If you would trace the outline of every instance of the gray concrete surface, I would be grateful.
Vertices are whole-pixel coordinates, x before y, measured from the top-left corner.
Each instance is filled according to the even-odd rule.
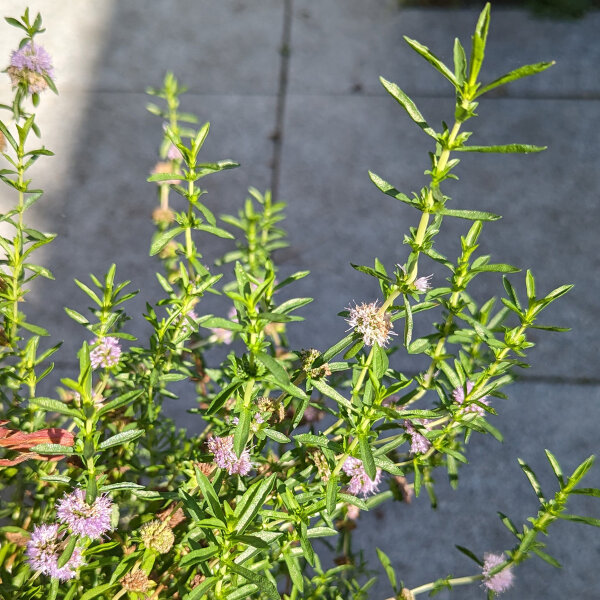
[[[148,257],[156,190],[144,180],[155,161],[161,123],[145,111],[145,86],[158,86],[169,68],[190,88],[182,107],[211,122],[211,132],[203,151],[206,159],[233,158],[243,166],[205,180],[208,204],[217,213],[236,212],[249,186],[277,188],[279,198],[288,202],[289,248],[278,253],[282,274],[308,268],[313,274],[296,285],[296,293],[317,298],[305,312],[306,324],[288,330],[294,347],[327,347],[343,333],[346,323],[335,315],[353,300],[374,299],[378,292],[369,278],[350,269],[349,262],[368,264],[377,256],[390,266],[406,257],[402,234],[419,219],[415,212],[378,192],[367,178],[369,168],[407,193],[423,185],[429,141],[378,83],[380,73],[409,92],[433,125],[452,118],[453,105],[450,87],[402,41],[402,34],[417,39],[448,60],[455,35],[468,44],[477,11],[399,9],[393,0],[308,0],[203,1],[70,3],[36,0],[31,10],[42,10],[48,31],[42,40],[55,59],[60,97],[44,97],[39,119],[45,142],[58,156],[39,163],[33,176],[46,193],[32,221],[59,236],[40,259],[55,272],[57,282],[40,281],[28,298],[30,313],[66,343],[57,358],[57,376],[72,374],[74,351],[86,336],[61,310],[66,305],[84,311],[87,302],[70,280],[104,272],[116,260],[119,276],[143,291],[128,307],[132,315],[161,294],[153,275],[157,263]],[[597,124],[600,114],[598,12],[572,23],[537,20],[518,10],[494,10],[485,68],[490,80],[523,63],[554,59],[558,64],[542,75],[509,85],[504,93],[481,99],[480,118],[469,123],[474,143],[524,142],[550,146],[545,154],[511,157],[464,155],[457,172],[462,181],[446,186],[456,207],[492,210],[505,218],[485,226],[481,249],[500,261],[534,269],[541,291],[570,281],[575,290],[548,310],[545,322],[573,327],[569,334],[537,334],[526,381],[514,386],[497,419],[507,438],[502,447],[487,439],[474,440],[458,493],[442,487],[440,507],[433,515],[424,497],[410,506],[391,505],[378,515],[361,516],[361,544],[372,557],[377,544],[403,569],[417,556],[417,566],[402,576],[412,586],[436,576],[471,573],[468,561],[452,549],[457,542],[482,552],[510,547],[512,542],[494,516],[497,508],[519,519],[535,511],[534,500],[515,460],[518,455],[543,469],[543,446],[551,449],[570,467],[598,449],[600,382],[598,375],[598,241],[600,176],[596,164]],[[560,574],[535,561],[519,570],[517,587],[504,598],[598,598],[600,583],[596,567],[600,546],[596,530],[560,524],[549,542],[566,569]],[[482,297],[502,293],[499,280],[483,275],[474,287]],[[211,261],[229,248],[225,242],[206,237],[205,257]],[[8,57],[19,36],[4,27],[0,42],[0,56]],[[169,408],[179,423],[190,424],[184,399]],[[4,0],[2,14],[19,14],[25,5],[21,0]],[[445,220],[449,238],[466,232],[466,222]],[[454,591],[454,598],[482,598],[482,590]],[[456,256],[457,242],[440,240],[440,250]],[[144,337],[146,325],[137,317],[128,330]],[[206,312],[226,312],[212,296],[204,305]],[[423,271],[444,278],[443,270],[423,262]],[[0,205],[7,208],[13,200],[0,189]],[[383,583],[371,596],[377,600],[387,594]],[[585,510],[599,517],[598,504],[586,504]],[[414,369],[415,362],[399,361],[399,368]],[[425,318],[415,325],[427,333]],[[600,483],[596,471],[589,484]]]

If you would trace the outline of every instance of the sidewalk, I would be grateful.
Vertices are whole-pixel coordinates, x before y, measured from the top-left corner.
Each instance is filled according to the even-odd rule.
[[[301,330],[289,327],[292,347],[326,347],[341,336],[347,324],[335,315],[352,301],[375,300],[378,291],[368,277],[353,270],[348,263],[371,264],[375,255],[390,267],[407,257],[402,235],[419,221],[416,212],[379,192],[368,179],[369,168],[407,193],[424,185],[430,142],[378,83],[379,74],[401,86],[434,126],[454,118],[451,86],[405,44],[402,35],[417,39],[450,63],[455,35],[468,47],[478,11],[399,9],[393,0],[250,0],[142,2],[63,3],[56,0],[31,1],[31,11],[42,11],[47,30],[42,41],[55,60],[60,96],[43,98],[40,121],[45,143],[58,156],[41,162],[34,176],[45,192],[35,224],[60,235],[42,258],[58,281],[40,281],[28,300],[35,323],[52,323],[52,333],[66,342],[57,357],[57,376],[72,375],[75,353],[86,333],[63,313],[63,305],[85,312],[86,300],[71,280],[105,272],[112,262],[118,262],[117,276],[143,292],[129,305],[130,314],[141,314],[146,301],[160,297],[154,274],[158,263],[148,256],[156,189],[144,181],[156,160],[161,123],[144,110],[146,86],[159,86],[167,68],[189,87],[182,106],[212,124],[204,150],[207,160],[232,158],[243,166],[206,179],[208,205],[218,214],[237,212],[249,186],[274,190],[288,205],[286,222],[291,246],[278,254],[282,274],[309,268],[313,274],[296,285],[294,295],[314,297]],[[600,422],[600,378],[598,374],[600,269],[600,171],[597,167],[597,126],[600,121],[599,37],[600,12],[572,22],[541,21],[519,10],[493,10],[484,75],[489,81],[522,64],[556,59],[557,65],[541,75],[508,85],[501,94],[482,98],[477,118],[467,124],[475,144],[519,142],[550,146],[545,153],[527,156],[461,155],[460,182],[445,186],[454,206],[502,213],[503,220],[485,225],[480,251],[499,261],[532,268],[541,292],[571,282],[576,288],[547,311],[543,323],[574,328],[568,335],[540,332],[530,356],[533,366],[509,392],[511,398],[495,424],[507,433],[501,459],[494,440],[473,440],[472,465],[465,471],[458,492],[443,492],[438,512],[432,515],[424,497],[410,507],[393,504],[379,521],[376,515],[361,516],[364,548],[380,545],[397,564],[407,564],[406,555],[428,562],[438,532],[443,549],[430,571],[405,573],[406,584],[416,585],[436,576],[469,574],[470,565],[451,545],[456,542],[480,551],[497,551],[513,543],[493,514],[497,508],[519,518],[535,512],[533,498],[515,460],[519,456],[543,470],[543,447],[549,447],[569,468],[599,448],[596,423]],[[536,559],[517,573],[517,586],[505,598],[595,598],[598,590],[596,532],[572,524],[550,537],[566,568],[561,574]],[[475,285],[482,298],[503,293],[499,278],[481,276]],[[465,221],[445,219],[443,239],[456,238],[469,227]],[[7,58],[19,35],[5,26],[0,41],[0,56]],[[211,241],[204,258],[211,261],[231,247],[223,240]],[[169,407],[179,423],[190,422],[185,399]],[[22,14],[23,1],[4,0],[3,15]],[[454,598],[479,598],[484,593],[475,588],[455,591]],[[202,301],[206,312],[225,313],[213,297]],[[455,258],[458,245],[442,241],[439,250]],[[422,263],[438,282],[447,275],[436,266]],[[145,324],[136,319],[129,331],[145,337]],[[389,594],[383,579],[372,597],[377,600]],[[0,204],[4,209],[13,200],[1,189]],[[600,485],[597,468],[587,485]],[[522,290],[524,274],[511,277]]]

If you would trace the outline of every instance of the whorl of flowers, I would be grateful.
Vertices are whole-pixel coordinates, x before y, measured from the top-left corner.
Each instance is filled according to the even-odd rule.
[[[249,452],[246,448],[238,458],[233,447],[234,436],[218,437],[211,437],[207,442],[208,449],[214,454],[214,460],[218,467],[226,470],[231,475],[236,474],[243,475],[247,475],[252,468]]]
[[[486,553],[484,556],[484,563],[482,571],[484,578],[484,586],[490,590],[497,594],[505,591],[511,587],[514,581],[514,575],[510,566],[490,577],[489,574],[492,569],[506,561],[506,558],[504,554],[497,555],[490,553]]]
[[[379,306],[377,302],[373,302],[368,304],[364,303],[358,304],[353,307],[348,307],[350,313],[347,321],[350,326],[363,336],[364,343],[368,346],[372,346],[376,344],[382,347],[386,346],[391,336],[396,334],[392,331],[393,326],[387,314],[380,314],[379,310]]]
[[[23,47],[11,53],[10,65],[7,69],[13,88],[22,83],[26,84],[28,92],[30,94],[43,92],[48,86],[45,76],[53,80],[54,74],[51,57],[43,47],[39,45],[35,45],[31,41],[26,43]]]
[[[465,387],[461,386],[453,390],[452,394],[454,399],[457,404],[463,404],[465,400]],[[466,413],[472,412],[476,413],[480,416],[484,416],[486,412],[484,408],[475,403],[471,403],[466,407],[461,410]],[[470,381],[466,381],[466,393],[467,395],[474,389],[474,383]],[[483,396],[476,401],[489,406],[488,396]]]
[[[62,534],[58,533],[59,525],[55,524],[48,525],[43,524],[35,527],[27,544],[26,555],[31,568],[53,578],[65,581],[74,578],[78,568],[84,564],[81,548],[76,546],[70,558],[62,567],[58,568],[58,561],[62,551]]]
[[[140,535],[145,546],[155,550],[161,554],[167,553],[173,545],[175,537],[171,528],[168,523],[157,519],[149,522],[142,526],[140,530]]]
[[[367,474],[364,467],[363,462],[359,459],[352,457],[348,457],[344,463],[342,468],[345,474],[351,477],[348,487],[348,491],[353,495],[361,495],[364,497],[376,493],[381,479],[381,469],[377,467],[376,472],[375,479],[371,480]]]
[[[69,526],[72,532],[77,535],[86,536],[92,539],[98,539],[105,533],[111,529],[112,500],[107,495],[99,495],[91,505],[85,501],[85,491],[79,487],[71,493],[66,495],[57,502],[57,517],[59,521]]]
[[[417,430],[414,427],[410,421],[404,420],[404,427],[406,431],[411,437],[411,443],[410,450],[411,454],[424,454],[428,451],[431,446],[431,442]]]
[[[91,350],[90,355],[91,364],[93,369],[97,369],[98,367],[109,368],[116,366],[119,362],[122,351],[118,339],[115,337],[108,336],[99,340],[99,338],[94,339],[91,343],[95,347]]]

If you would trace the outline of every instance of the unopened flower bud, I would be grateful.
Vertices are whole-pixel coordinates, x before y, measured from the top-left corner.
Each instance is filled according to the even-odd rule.
[[[325,482],[327,482],[331,474],[331,470],[327,461],[325,457],[321,452],[317,450],[313,450],[310,454],[311,458],[317,469],[317,471],[321,479]]]
[[[400,598],[403,600],[415,600],[415,596],[414,595],[408,588],[402,588]]]
[[[168,523],[158,520],[154,520],[145,524],[140,530],[140,535],[145,546],[155,550],[161,554],[167,553],[173,545],[174,541],[174,535]]]

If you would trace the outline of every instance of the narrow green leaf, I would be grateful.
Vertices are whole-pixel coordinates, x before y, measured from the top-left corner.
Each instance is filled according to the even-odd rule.
[[[236,426],[234,434],[234,450],[237,456],[240,457],[245,448],[246,444],[248,440],[253,413],[249,408],[242,408],[240,413],[239,420]]]
[[[460,86],[455,76],[442,61],[433,54],[429,49],[429,48],[410,38],[403,36],[406,42],[419,54],[426,60],[459,90]]]
[[[527,477],[529,481],[537,496],[541,503],[545,503],[545,499],[541,487],[541,485],[537,477],[533,471],[522,459],[518,458],[519,465]]]
[[[150,252],[150,256],[153,256],[159,253],[167,244],[170,241],[176,236],[185,231],[185,228],[181,227],[175,227],[175,228],[165,231],[159,234],[153,241],[151,245]]]
[[[323,380],[319,379],[320,380],[313,380],[312,383],[313,387],[320,391],[324,395],[332,399],[341,406],[343,406],[349,410],[354,410],[351,401],[346,398],[336,390],[330,386]]]
[[[270,428],[263,429],[263,431],[267,437],[281,444],[283,444],[291,442],[291,439],[281,432]]]
[[[500,220],[501,216],[492,213],[473,210],[451,209],[443,208],[437,212],[437,214],[471,220],[490,221]]]
[[[222,562],[234,573],[240,575],[252,583],[258,586],[259,590],[272,600],[281,600],[280,596],[275,587],[266,577],[239,565],[234,562],[226,561]]]
[[[192,551],[187,554],[181,558],[179,564],[182,568],[197,564],[205,561],[215,555],[219,552],[219,546],[209,546],[207,547]]]
[[[596,518],[567,514],[561,514],[556,515],[560,518],[568,521],[581,523],[596,527],[600,527],[600,519]]]
[[[369,176],[371,180],[376,186],[377,188],[385,194],[403,202],[410,205],[419,208],[419,202],[413,199],[400,192],[390,184],[373,172],[369,171]]]
[[[428,124],[412,100],[394,83],[388,81],[382,77],[380,77],[380,81],[385,89],[399,102],[417,125],[431,137],[437,140],[437,134]]]
[[[412,312],[409,300],[407,295],[403,295],[404,301],[404,305],[406,316],[405,316],[404,339],[404,344],[407,349],[410,344],[412,338],[413,324],[413,319]]]
[[[465,145],[454,148],[455,151],[466,152],[493,153],[519,153],[524,154],[541,152],[547,149],[547,146],[539,146],[524,144],[513,143],[511,144],[488,146]]]
[[[288,572],[293,583],[295,588],[298,590],[301,595],[304,591],[304,583],[303,579],[302,572],[298,563],[298,559],[290,554],[288,551],[283,553],[284,560],[288,569]]]
[[[335,511],[337,500],[338,485],[338,481],[337,476],[329,476],[326,489],[326,508],[331,518]]]
[[[397,582],[395,572],[391,564],[389,557],[382,551],[378,548],[376,548],[377,554],[380,561],[385,570],[393,590],[397,593]]]
[[[228,239],[234,239],[233,235],[227,231],[221,228],[214,226],[201,224],[196,226],[195,229],[208,232],[218,237]]]
[[[522,66],[508,73],[484,86],[477,92],[476,97],[481,96],[492,89],[510,82],[519,79],[539,73],[547,69],[555,64],[555,60],[550,62],[543,62]]]
[[[213,487],[212,483],[208,479],[196,466],[195,468],[195,473],[197,482],[203,496],[208,503],[214,516],[218,519],[224,522],[227,520],[216,492]]]
[[[376,477],[376,470],[374,458],[367,437],[362,434],[359,438],[359,448],[362,461],[366,472],[369,478],[374,481]]]
[[[454,73],[457,83],[462,87],[467,77],[467,61],[465,51],[459,39],[455,38],[453,51],[454,67]]]
[[[102,450],[119,445],[132,441],[140,437],[145,434],[145,431],[140,429],[131,429],[133,430],[124,431],[110,437],[101,443],[98,447],[101,451]]]
[[[455,545],[455,546],[460,552],[464,554],[468,557],[470,558],[479,565],[483,567],[483,562],[471,551],[465,547],[459,545]]]
[[[43,397],[36,398],[31,398],[29,401],[30,405],[42,410],[55,412],[75,418],[82,418],[82,415],[80,411],[70,408],[61,401],[55,399]]]
[[[217,584],[218,578],[214,576],[210,576],[197,586],[190,592],[183,597],[183,600],[199,600],[206,595],[209,590]]]
[[[87,591],[81,595],[79,600],[90,600],[99,596],[103,594],[113,587],[118,586],[118,581],[113,583],[108,583],[102,584],[91,589]]]
[[[31,451],[41,454],[58,455],[69,455],[74,453],[74,449],[70,446],[66,446],[58,444],[39,444],[31,448]]]

